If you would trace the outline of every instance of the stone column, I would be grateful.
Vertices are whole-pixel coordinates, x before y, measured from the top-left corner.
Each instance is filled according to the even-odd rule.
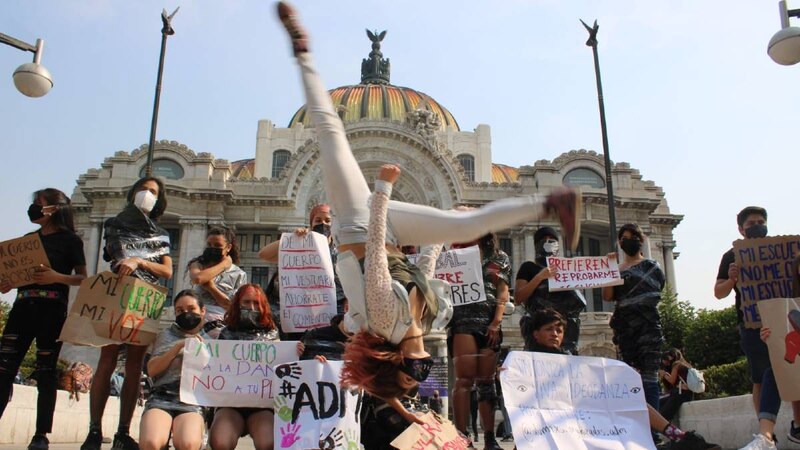
[[[524,255],[525,257],[524,261],[533,261],[535,258],[535,253],[534,230],[526,229],[524,232],[524,245],[525,251]]]
[[[652,242],[650,238],[650,236],[646,236],[643,247],[643,253],[644,257],[648,259],[652,259],[652,255],[651,248]]]
[[[673,288],[673,292],[677,292],[676,278],[675,274],[674,265],[674,259],[673,250],[675,246],[675,242],[663,242],[663,254],[667,283]]]
[[[87,274],[90,276],[97,273],[99,262],[102,259],[100,251],[100,236],[103,220],[101,219],[89,219],[88,235],[84,241],[84,252],[86,260]]]
[[[173,274],[174,284],[174,292],[178,292],[183,289],[189,288],[190,284],[185,269],[191,259],[201,254],[205,245],[207,229],[207,221],[204,219],[180,219],[179,223],[181,231],[180,236],[179,255],[176,273]]]

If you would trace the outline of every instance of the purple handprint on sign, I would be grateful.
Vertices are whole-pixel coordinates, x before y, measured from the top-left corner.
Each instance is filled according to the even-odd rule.
[[[290,448],[301,438],[295,434],[299,433],[300,426],[299,424],[289,424],[280,428],[281,436],[281,448]]]

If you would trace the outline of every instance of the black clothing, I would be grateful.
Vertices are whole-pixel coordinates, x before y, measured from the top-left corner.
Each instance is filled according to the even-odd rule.
[[[335,325],[331,325],[323,327],[307,330],[304,334],[301,340],[305,347],[304,351],[299,360],[309,360],[318,355],[322,355],[329,360],[342,360],[342,357],[348,337]]]
[[[169,256],[170,246],[169,234],[134,205],[128,204],[117,216],[107,219],[104,225],[104,232],[106,243],[104,248],[103,257],[105,261],[109,261],[113,264],[130,257],[138,257],[151,262],[160,263],[164,256]],[[137,269],[130,275],[153,284],[158,284],[158,277],[145,270]],[[116,272],[116,266],[111,269]]]
[[[453,307],[453,316],[450,322],[451,335],[460,334],[467,334],[475,336],[479,349],[487,348],[488,341],[485,339],[488,328],[494,318],[497,306],[497,293],[501,284],[510,285],[511,268],[510,259],[505,252],[498,250],[496,254],[482,257],[482,272],[486,297],[486,301],[457,306]],[[502,337],[497,344],[499,348]]]
[[[735,255],[732,249],[723,254],[718,271],[717,279],[729,280],[728,272],[730,264],[735,263]],[[737,286],[734,286],[735,300],[735,306],[737,317],[737,324],[743,324],[743,313],[741,309],[741,293]]]
[[[381,400],[364,393],[361,411],[361,442],[366,450],[396,450],[389,444],[409,427],[410,423],[406,420],[393,408]],[[400,400],[404,407],[411,412],[417,411],[428,412],[427,406],[414,399],[406,397]]]
[[[43,247],[50,263],[50,267],[57,272],[66,275],[71,275],[76,267],[82,266],[86,266],[82,240],[78,235],[70,231],[59,231],[55,233],[44,235],[40,231],[36,231],[42,241]],[[62,284],[53,284],[45,285],[31,284],[18,287],[18,293],[25,290],[48,291],[53,291],[58,293],[58,301],[66,305],[68,301],[69,286]],[[41,299],[41,301],[51,302],[53,299]],[[29,233],[25,236],[33,234]]]
[[[527,351],[545,353],[556,354],[569,355],[563,348],[555,348],[543,346],[535,342],[534,342],[530,350],[525,349]]]
[[[585,309],[585,305],[582,294],[577,290],[549,292],[549,280],[543,280],[527,299],[516,299],[523,302],[527,314],[520,319],[521,333],[524,337],[526,351],[533,343],[531,317],[536,311],[546,308],[553,308],[565,318],[566,324],[562,348],[572,354],[577,355],[578,343],[580,331],[580,313]],[[546,261],[542,258],[537,258],[536,262],[526,261],[520,268],[515,279],[529,282],[546,267]]]
[[[42,434],[51,432],[57,392],[57,380],[56,367],[62,343],[58,341],[67,313],[69,286],[62,284],[39,285],[33,284],[18,288],[18,297],[9,313],[0,343],[0,416],[1,418],[10,398],[13,383],[22,362],[34,339],[37,345],[36,368],[32,376],[37,382],[38,391],[36,433]],[[71,275],[77,267],[85,266],[85,260],[82,241],[78,235],[70,231],[60,231],[46,235],[37,230],[52,269],[64,275]]]
[[[643,380],[657,382],[656,376],[660,363],[664,340],[657,305],[661,297],[661,292],[665,285],[665,276],[656,261],[646,259],[641,262],[622,271],[620,275],[624,281],[624,285],[614,286],[614,299],[617,304],[609,325],[614,331],[613,341],[618,347],[621,359],[642,374]]]

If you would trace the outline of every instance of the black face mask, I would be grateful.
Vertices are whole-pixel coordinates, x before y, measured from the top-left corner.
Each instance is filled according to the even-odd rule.
[[[635,256],[641,252],[642,246],[642,242],[637,239],[623,238],[620,242],[620,246],[625,253],[630,256]]]
[[[745,230],[745,236],[748,238],[762,238],[767,236],[768,232],[767,225],[759,224],[755,224],[746,229]]]
[[[407,358],[403,357],[403,362],[399,369],[415,380],[419,382],[426,380],[434,364],[434,361],[432,357],[428,356],[428,357],[417,359]]]
[[[250,329],[258,327],[262,315],[260,311],[256,310],[248,309],[240,309],[239,322],[241,328]]]
[[[185,312],[176,316],[175,322],[179,328],[186,332],[190,331],[194,329],[200,324],[202,320],[202,316],[200,314],[193,312]]]
[[[223,258],[222,249],[214,247],[206,247],[203,252],[201,258],[203,262],[208,263],[216,263],[220,262]]]
[[[312,231],[323,235],[327,237],[330,237],[331,233],[331,229],[330,225],[322,223],[320,223],[312,227]]]
[[[30,221],[33,222],[44,217],[43,206],[34,203],[29,206],[27,213],[29,217]]]

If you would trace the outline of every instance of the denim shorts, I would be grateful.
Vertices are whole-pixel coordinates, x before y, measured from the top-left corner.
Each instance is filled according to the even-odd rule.
[[[751,381],[755,384],[761,384],[765,373],[771,366],[767,345],[760,339],[760,329],[747,329],[741,323],[739,326],[740,340],[740,345],[747,359],[750,371]]]

